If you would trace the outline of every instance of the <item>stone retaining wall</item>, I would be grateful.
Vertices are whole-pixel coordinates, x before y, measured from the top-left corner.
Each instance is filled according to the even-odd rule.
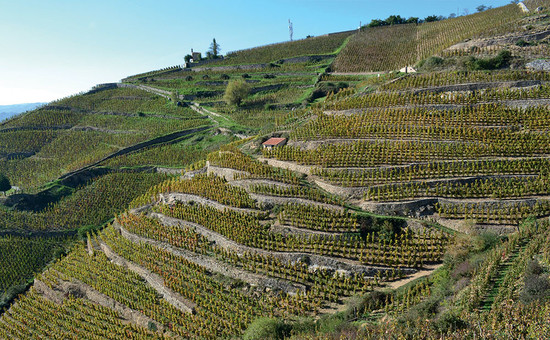
[[[209,240],[224,248],[232,250],[240,254],[249,253],[254,253],[262,255],[273,256],[281,260],[292,263],[306,261],[311,264],[309,268],[313,270],[316,268],[324,268],[334,270],[348,275],[354,273],[360,273],[371,278],[377,273],[381,271],[391,270],[393,268],[385,267],[367,266],[351,260],[331,258],[331,257],[299,252],[281,252],[264,250],[243,245],[229,239],[224,236],[198,224],[177,219],[158,213],[151,213],[150,216],[158,219],[164,224],[169,225],[189,227]],[[416,272],[416,270],[411,268],[405,268],[401,269],[404,274],[408,275]]]
[[[282,205],[290,203],[297,204],[303,204],[320,206],[325,208],[334,210],[339,211],[344,211],[344,208],[339,206],[334,205],[315,201],[296,197],[274,196],[264,195],[260,194],[250,193],[250,196],[254,199],[265,209],[270,209],[277,205]]]
[[[474,91],[485,89],[500,88],[526,88],[535,86],[543,84],[543,82],[538,80],[524,80],[522,81],[499,82],[485,83],[473,83],[452,85],[419,89],[416,89],[402,92],[412,92],[413,94],[417,94],[427,92],[432,92],[436,93],[447,92]]]
[[[285,280],[274,278],[259,274],[251,273],[219,261],[212,257],[196,253],[179,248],[174,247],[166,243],[150,239],[131,233],[125,229],[119,224],[112,225],[127,239],[136,243],[145,243],[150,244],[170,252],[187,260],[203,267],[212,272],[218,273],[232,278],[246,282],[254,286],[263,286],[268,287],[274,290],[281,290],[291,294],[295,294],[299,291],[305,291],[305,286],[301,284],[292,282]]]
[[[149,270],[125,259],[114,252],[107,244],[100,242],[101,249],[112,262],[128,269],[145,279],[150,286],[163,296],[164,299],[170,304],[184,312],[193,313],[196,307],[196,304],[184,298],[180,295],[164,285],[164,280],[158,275],[149,271]]]

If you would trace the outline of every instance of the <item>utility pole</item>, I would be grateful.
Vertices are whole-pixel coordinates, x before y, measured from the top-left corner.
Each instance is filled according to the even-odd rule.
[[[289,18],[288,23],[289,33],[290,37],[290,41],[293,41],[293,24],[290,20]]]

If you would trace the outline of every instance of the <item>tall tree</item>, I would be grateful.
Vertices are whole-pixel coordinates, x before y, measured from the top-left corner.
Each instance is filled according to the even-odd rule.
[[[486,10],[487,8],[488,10],[487,6],[486,6],[482,4],[482,5],[477,6],[476,9],[478,12],[482,12]]]
[[[431,16],[427,16],[424,20],[426,22],[435,22],[439,20],[440,20],[438,16],[434,15],[429,15]]]
[[[216,58],[218,58],[218,55],[221,50],[220,45],[217,43],[215,38],[214,38],[210,46],[210,48],[208,52],[210,52],[211,57],[215,59]]]

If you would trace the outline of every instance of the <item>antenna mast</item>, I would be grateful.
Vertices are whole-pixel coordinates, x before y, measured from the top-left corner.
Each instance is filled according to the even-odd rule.
[[[289,29],[290,41],[293,41],[293,24],[290,20],[289,18],[288,22],[289,26],[288,25]]]

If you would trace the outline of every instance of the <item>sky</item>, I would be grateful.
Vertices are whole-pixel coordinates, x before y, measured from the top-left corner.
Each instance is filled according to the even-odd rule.
[[[34,102],[46,102],[88,90],[95,84],[118,81],[127,76],[184,63],[183,57],[192,49],[205,53],[214,37],[221,47],[221,53],[289,40],[288,19],[293,22],[294,40],[328,33],[356,29],[360,23],[365,24],[376,18],[383,19],[393,14],[409,17],[413,16],[422,18],[433,14],[447,16],[467,9],[472,14],[479,5],[498,7],[507,4],[510,0],[395,0],[391,1],[355,0],[117,0],[0,0],[0,105]]]

